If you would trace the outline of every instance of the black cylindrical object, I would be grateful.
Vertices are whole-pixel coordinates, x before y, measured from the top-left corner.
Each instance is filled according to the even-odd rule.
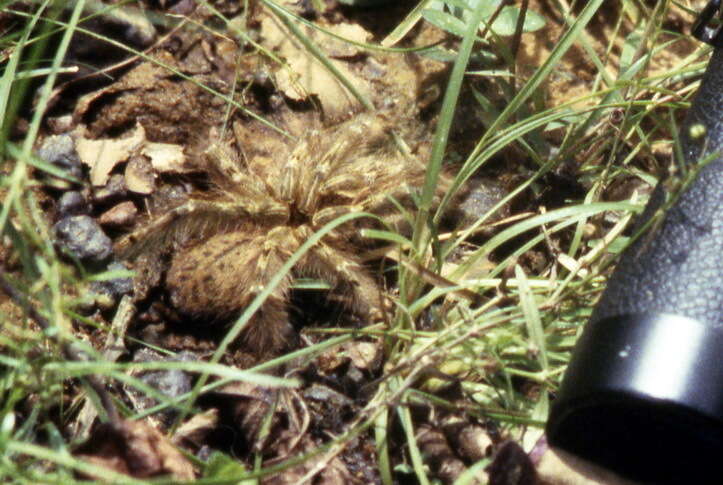
[[[723,484],[723,32],[708,40],[716,46],[701,85],[680,133],[687,170],[696,167],[699,162],[713,156],[666,214],[662,224],[633,243],[624,253],[575,349],[547,423],[549,443],[642,483],[667,484]],[[660,183],[640,219],[640,225],[653,215],[665,198],[665,187]],[[720,1],[710,3],[719,9]]]

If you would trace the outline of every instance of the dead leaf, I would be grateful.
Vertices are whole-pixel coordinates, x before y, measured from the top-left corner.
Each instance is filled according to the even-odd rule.
[[[129,137],[114,139],[87,139],[77,131],[75,135],[76,151],[82,163],[90,166],[90,181],[95,186],[102,186],[106,184],[114,167],[118,164],[126,161],[145,141],[145,129],[138,123]]]
[[[340,120],[361,109],[359,101],[318,61],[295,38],[276,18],[270,15],[264,15],[261,21],[261,35],[264,39],[265,43],[285,59],[288,65],[281,68],[276,75],[277,88],[293,100],[304,100],[313,95],[317,96],[327,117],[333,120]],[[351,72],[345,63],[330,58],[330,61],[342,75],[348,79],[362,95],[368,96],[369,88],[365,81]],[[315,43],[319,34],[312,29],[299,25],[303,32]],[[355,38],[367,38],[357,29],[352,29]],[[337,41],[333,50],[345,57],[339,46],[342,42]]]
[[[90,167],[90,175],[91,183],[95,186],[102,186],[106,184],[115,166],[130,159],[134,160],[134,164],[138,163],[136,155],[140,154],[149,158],[151,167],[158,173],[172,172],[179,173],[189,172],[193,169],[186,165],[186,158],[182,146],[173,144],[151,142],[146,139],[146,132],[141,124],[137,124],[130,136],[119,138],[90,139],[85,137],[84,128],[82,124],[74,134],[77,153],[82,163]],[[152,188],[152,181],[140,166],[135,165],[130,169],[126,167],[126,172],[130,172],[135,178],[131,177],[134,185],[134,191],[142,193],[149,193]]]
[[[182,173],[191,171],[190,167],[186,166],[186,158],[183,151],[183,147],[179,145],[163,143],[146,142],[140,152],[149,158],[154,169],[159,173],[169,172]]]
[[[260,481],[264,485],[291,485],[312,483],[322,485],[344,485],[365,483],[355,477],[340,458],[335,456],[327,459],[323,455],[313,457],[294,467],[287,468],[277,473],[265,477]],[[310,436],[304,435],[297,451],[298,455],[311,452],[318,446]]]
[[[95,429],[88,440],[76,450],[75,456],[96,465],[137,478],[146,478],[169,475],[178,480],[192,480],[195,476],[192,464],[171,443],[164,435],[154,428],[141,421],[131,421],[123,420],[119,425],[114,427],[108,424],[102,424]]]
[[[260,444],[256,443],[259,431],[268,412],[275,401],[275,391],[247,382],[239,382],[225,385],[219,390],[208,394],[216,399],[228,412],[233,422],[241,431],[244,438],[250,443]],[[272,428],[279,423],[280,417],[275,413],[272,419]]]

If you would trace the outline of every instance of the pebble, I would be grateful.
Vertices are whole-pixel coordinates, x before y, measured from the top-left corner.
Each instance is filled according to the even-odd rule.
[[[73,138],[67,134],[49,136],[45,139],[36,153],[38,157],[62,169],[69,175],[78,179],[82,179],[83,174],[82,165],[75,149],[75,144]]]
[[[63,193],[58,201],[58,207],[57,205],[58,212],[61,217],[82,214],[86,214],[90,211],[90,207],[84,195],[79,191],[68,191]]]
[[[138,211],[133,203],[129,201],[125,201],[115,206],[101,214],[98,220],[101,225],[105,227],[109,227],[118,228],[130,226],[135,221]]]
[[[57,239],[57,243],[66,249],[79,260],[90,263],[100,263],[107,259],[112,253],[112,241],[103,231],[99,224],[91,217],[87,215],[74,215],[72,216],[66,216],[56,223],[53,229]]]
[[[131,293],[133,290],[133,279],[129,277],[122,277],[101,281],[93,281],[90,286],[90,290],[94,293],[107,296],[114,302],[121,298],[124,295]],[[127,268],[122,264],[118,262],[113,262],[107,266],[107,271],[114,271],[127,270]]]
[[[127,188],[124,175],[119,174],[112,174],[106,185],[96,190],[93,195],[93,201],[97,204],[108,204],[123,199],[127,194]]]
[[[166,396],[172,398],[180,396],[191,391],[193,382],[192,376],[187,372],[176,369],[168,370],[150,371],[141,376],[140,379]],[[153,358],[149,355],[142,355],[139,361],[138,356],[133,360],[139,362],[163,361],[172,362],[194,362],[199,360],[198,356],[188,351],[184,351],[171,358],[157,354]]]
[[[461,225],[468,225],[473,223],[487,212],[507,195],[506,190],[498,183],[493,180],[484,178],[478,178],[469,180],[467,187],[468,191],[464,196],[461,202],[455,207],[454,216]],[[508,207],[504,206],[487,221],[491,222],[498,220],[506,216],[509,211]]]
[[[336,408],[340,408],[344,406],[352,406],[353,402],[350,398],[326,386],[319,384],[312,384],[311,386],[303,391],[303,397],[308,400],[313,400],[322,402],[327,405]]]
[[[188,372],[176,369],[164,370],[142,371],[136,374],[139,379],[149,386],[157,390],[162,394],[170,398],[174,398],[191,391],[193,383],[193,376]],[[135,353],[133,361],[142,363],[147,362],[196,362],[201,360],[200,356],[188,351],[183,351],[174,356],[168,356],[146,348],[142,348]],[[157,405],[158,401],[133,387],[127,385],[128,394],[137,410],[144,410]],[[167,425],[171,423],[176,414],[176,410],[168,409],[154,415]]]

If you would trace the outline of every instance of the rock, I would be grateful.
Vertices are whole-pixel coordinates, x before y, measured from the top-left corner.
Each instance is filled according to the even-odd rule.
[[[106,185],[96,190],[93,195],[93,199],[96,204],[101,205],[107,204],[121,200],[127,195],[127,188],[124,176],[120,174],[111,175]]]
[[[95,294],[107,296],[113,304],[124,295],[131,293],[133,290],[133,280],[130,276],[101,281],[93,281],[90,286],[90,290]],[[112,271],[127,270],[127,268],[122,264],[118,262],[113,262],[108,265],[107,271]]]
[[[69,131],[73,130],[73,119],[72,114],[68,114],[55,117],[47,117],[46,121],[52,133],[57,134],[62,134]]]
[[[87,214],[90,209],[89,205],[84,195],[79,191],[69,191],[63,193],[58,202],[57,208],[60,216],[63,217],[72,215]]]
[[[172,398],[180,396],[191,391],[193,382],[192,377],[189,373],[179,370],[165,370],[161,371],[152,371],[143,375],[140,379],[166,396]],[[185,351],[180,353],[175,358],[157,358],[154,360],[187,362],[190,361],[197,361],[199,357],[189,352]]]
[[[185,371],[175,369],[169,370],[138,371],[134,373],[137,378],[169,398],[177,397],[192,390],[193,378],[191,374]],[[143,347],[134,354],[133,362],[195,362],[201,360],[199,356],[189,351],[183,351],[174,356],[167,356]],[[137,411],[143,411],[158,404],[157,400],[148,396],[133,386],[124,386]],[[155,415],[167,426],[171,423],[176,414],[176,410],[168,409]]]
[[[350,398],[326,386],[319,384],[313,384],[303,392],[303,397],[308,400],[313,400],[324,403],[329,406],[339,408],[346,406],[352,406],[353,402]]]
[[[125,227],[132,225],[138,212],[134,204],[130,201],[126,201],[115,206],[100,215],[98,219],[99,223],[103,226],[116,228]]]
[[[155,187],[155,173],[150,162],[146,157],[140,156],[132,156],[126,166],[125,173],[125,180],[128,190],[138,193],[144,194],[148,194],[152,193]]]
[[[66,249],[75,257],[82,261],[90,263],[100,263],[107,259],[112,253],[112,242],[109,237],[105,234],[100,226],[94,219],[87,215],[75,215],[65,217],[55,224],[54,229],[58,244]]]
[[[472,224],[506,196],[507,192],[499,183],[491,179],[483,178],[476,178],[469,181],[460,201],[456,207],[454,207],[450,214],[458,225],[465,226]],[[509,211],[508,206],[502,206],[497,212],[487,219],[488,223],[498,220],[506,216]]]
[[[66,133],[61,135],[54,135],[46,138],[36,153],[38,157],[64,170],[67,174],[80,180],[83,176],[82,167],[80,160],[75,149],[75,144],[73,138]]]

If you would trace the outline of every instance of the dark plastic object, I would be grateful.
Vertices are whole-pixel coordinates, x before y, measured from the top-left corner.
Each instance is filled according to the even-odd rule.
[[[714,160],[707,164],[666,215],[662,225],[637,240],[623,256],[574,351],[573,356],[548,420],[547,431],[549,443],[636,481],[657,484],[723,484],[723,154],[723,30],[710,24],[720,7],[720,0],[711,2],[693,31],[698,37],[716,47],[699,90],[681,130],[682,149],[688,169],[713,154]],[[663,202],[666,190],[662,184],[657,187],[641,219],[643,224]],[[704,135],[696,137],[691,134],[701,131],[699,125],[706,127]]]

